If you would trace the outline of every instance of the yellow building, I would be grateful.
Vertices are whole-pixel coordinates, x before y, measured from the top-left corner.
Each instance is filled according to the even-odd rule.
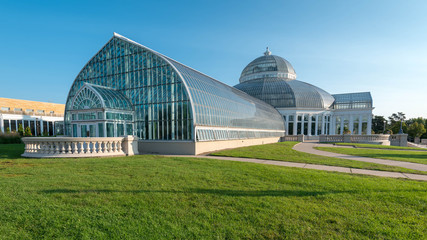
[[[1,132],[13,131],[17,131],[20,123],[24,128],[30,127],[33,136],[39,136],[43,135],[47,136],[62,135],[63,129],[63,124],[65,105],[63,104],[52,103],[33,101],[23,100],[4,98],[0,98],[0,128]]]

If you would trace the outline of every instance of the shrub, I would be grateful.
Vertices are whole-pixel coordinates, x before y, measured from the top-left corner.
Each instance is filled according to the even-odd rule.
[[[23,124],[19,124],[18,128],[18,132],[21,137],[24,136],[24,129],[22,125]]]
[[[30,127],[27,126],[25,129],[24,136],[28,137],[32,136],[32,135]]]
[[[0,144],[8,144],[21,143],[21,136],[17,133],[0,133]]]

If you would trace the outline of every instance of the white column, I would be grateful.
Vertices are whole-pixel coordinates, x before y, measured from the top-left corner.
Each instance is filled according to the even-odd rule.
[[[44,129],[43,126],[43,121],[44,120],[40,119],[40,123],[41,127],[40,132],[41,130],[41,136],[43,136]]]
[[[340,121],[341,119],[340,126],[340,135],[344,134],[343,133],[344,127],[344,116],[341,116]]]
[[[372,114],[369,114],[368,116],[367,131],[367,135],[371,135],[372,125]]]
[[[349,126],[350,134],[353,134],[354,126],[354,124],[353,115],[350,115],[349,118]]]
[[[107,137],[107,133],[106,122],[103,122],[104,136],[105,137]]]
[[[363,126],[362,121],[363,120],[362,115],[359,115],[358,131],[358,135],[361,135],[362,133],[362,124]]]
[[[322,135],[325,134],[325,126],[324,128],[325,122],[325,117],[326,116],[322,115],[321,124],[321,133]]]
[[[37,136],[37,124],[38,120],[36,119],[34,122],[34,134],[35,132],[34,136]]]
[[[0,114],[0,130],[1,132],[5,132],[4,125],[3,116],[4,115]]]
[[[318,134],[318,119],[319,121],[318,117],[320,116],[316,115],[315,118],[315,136],[319,135]]]
[[[294,116],[294,120],[293,125],[294,123],[293,128],[293,135],[297,135],[297,128],[298,120],[298,116],[296,113]]]
[[[335,133],[335,125],[336,127],[335,123],[336,117],[332,115],[331,114],[331,118],[330,122],[331,120],[330,135],[334,135]]]
[[[312,130],[312,116],[310,115],[308,115],[308,130],[307,135],[309,136],[313,135],[311,134]]]
[[[305,124],[304,119],[304,114],[302,114],[301,119],[302,119],[301,122],[301,133],[300,134],[304,135],[304,122]]]
[[[289,115],[286,115],[285,128],[285,132],[286,130],[285,135],[289,135]]]

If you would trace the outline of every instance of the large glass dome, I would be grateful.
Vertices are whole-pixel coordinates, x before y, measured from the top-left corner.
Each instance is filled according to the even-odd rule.
[[[264,101],[277,108],[289,108],[312,109],[327,109],[333,104],[334,98],[327,92],[311,84],[296,80],[296,74],[291,64],[286,60],[281,57],[272,55],[268,48],[263,56],[257,58],[247,65],[242,72],[239,81],[241,83],[234,87],[243,91],[254,97]]]

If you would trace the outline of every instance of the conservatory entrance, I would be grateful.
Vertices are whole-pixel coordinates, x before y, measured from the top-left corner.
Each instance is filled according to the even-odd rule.
[[[130,102],[124,94],[119,91],[109,88],[86,83],[85,82],[72,101],[72,106],[69,110],[71,118],[72,132],[72,137],[119,137],[127,135],[133,135],[133,118],[134,120],[133,111]]]

